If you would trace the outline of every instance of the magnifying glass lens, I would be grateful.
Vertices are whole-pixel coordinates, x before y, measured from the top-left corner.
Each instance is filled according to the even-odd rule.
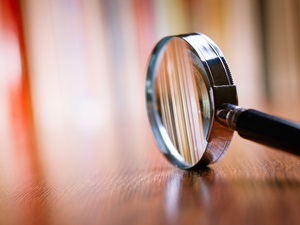
[[[175,37],[168,41],[162,49],[156,63],[154,86],[154,93],[156,102],[156,106],[161,123],[167,134],[165,142],[171,142],[173,146],[178,152],[186,163],[192,166],[196,164],[201,158],[207,146],[207,136],[209,129],[212,109],[210,103],[209,92],[207,86],[207,82],[205,79],[203,65],[189,44],[185,40]]]

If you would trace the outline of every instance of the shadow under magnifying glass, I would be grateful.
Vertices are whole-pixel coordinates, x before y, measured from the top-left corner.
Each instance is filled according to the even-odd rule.
[[[194,171],[182,171],[177,170],[172,173],[168,179],[166,184],[165,191],[164,199],[165,207],[164,205],[166,219],[168,223],[174,224],[175,223],[181,224],[181,223],[202,221],[203,222],[208,219],[207,214],[207,208],[209,208],[211,196],[209,187],[215,184],[219,179],[215,177],[215,171],[209,167],[205,167],[196,172]],[[195,215],[192,217],[188,216],[190,215]]]
[[[270,224],[278,224],[278,221],[283,222],[287,220],[287,224],[293,224],[293,221],[298,221],[297,211],[299,204],[299,179],[296,177],[290,180],[285,177],[277,176],[274,172],[274,177],[260,177],[252,175],[245,176],[241,171],[240,176],[235,170],[235,177],[230,178],[222,175],[226,170],[218,168],[206,167],[196,171],[190,171],[174,170],[167,178],[164,193],[164,208],[165,224],[257,224],[263,221],[271,221]]]

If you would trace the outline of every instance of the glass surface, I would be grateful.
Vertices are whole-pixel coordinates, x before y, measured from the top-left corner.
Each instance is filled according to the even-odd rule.
[[[172,38],[165,46],[158,58],[155,74],[155,83],[154,87],[155,91],[156,106],[161,122],[167,133],[174,147],[183,158],[185,162],[191,165],[195,165],[201,158],[206,148],[206,137],[209,129],[211,114],[211,109],[208,90],[205,82],[201,67],[202,64],[200,60],[192,50],[190,46],[182,39],[178,38]]]

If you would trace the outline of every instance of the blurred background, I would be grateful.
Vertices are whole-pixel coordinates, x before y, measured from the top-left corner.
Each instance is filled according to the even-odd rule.
[[[63,182],[68,178],[77,177],[97,170],[95,166],[99,166],[101,171],[112,171],[121,163],[126,163],[126,159],[143,164],[149,161],[149,152],[156,148],[147,119],[145,104],[144,84],[148,57],[155,44],[164,36],[192,32],[202,32],[215,41],[226,57],[238,89],[240,105],[246,108],[254,108],[300,122],[300,97],[300,1],[296,0],[174,0],[32,0],[0,0],[0,159],[1,183],[13,182],[18,179],[30,180],[42,174],[53,182]]]

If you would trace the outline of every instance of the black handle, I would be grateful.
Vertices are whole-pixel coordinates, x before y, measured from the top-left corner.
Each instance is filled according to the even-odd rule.
[[[250,109],[244,111],[240,113],[236,121],[236,130],[239,134],[242,137],[259,143],[286,151],[293,154],[300,156],[300,125],[260,112],[255,110]]]

